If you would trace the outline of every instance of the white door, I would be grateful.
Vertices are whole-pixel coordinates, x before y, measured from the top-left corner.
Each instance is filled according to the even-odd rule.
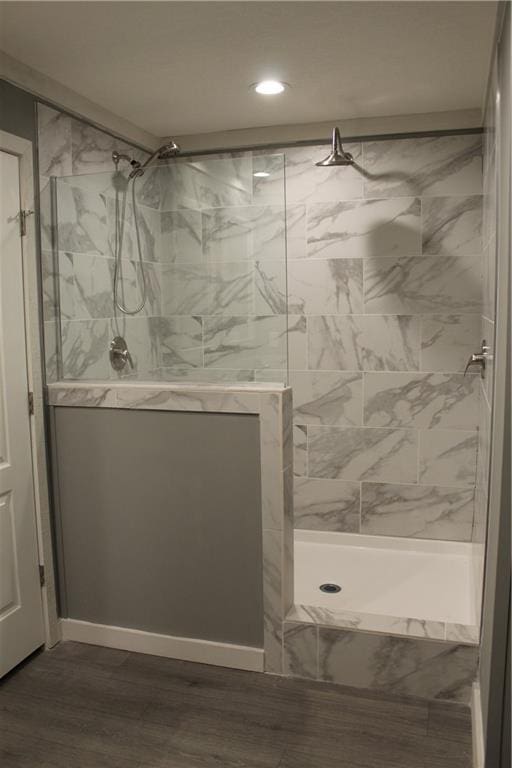
[[[0,677],[6,673],[44,642],[44,638],[34,499],[34,489],[30,434],[23,281],[22,247],[19,222],[20,206],[19,158],[0,150]]]

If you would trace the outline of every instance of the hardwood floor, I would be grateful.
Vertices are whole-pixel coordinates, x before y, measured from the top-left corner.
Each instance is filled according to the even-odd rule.
[[[324,684],[207,666],[68,642],[31,658],[0,682],[0,765],[4,768],[331,768],[471,768],[471,735],[470,714],[468,708],[394,697]]]

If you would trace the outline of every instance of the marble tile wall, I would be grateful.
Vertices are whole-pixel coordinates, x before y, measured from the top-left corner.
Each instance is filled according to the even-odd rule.
[[[114,311],[112,297],[116,227],[115,189],[119,191],[122,206],[127,177],[113,174],[111,152],[115,148],[141,160],[144,153],[56,110],[40,104],[38,117],[42,207],[43,277],[48,380],[60,377],[74,379],[119,378],[109,365],[108,346],[113,335],[125,336],[135,367],[126,374],[132,378],[209,381],[254,380],[254,369],[269,368],[285,371],[288,349],[299,367],[306,367],[305,323],[300,303],[289,320],[286,296],[284,178],[282,157],[228,155],[195,160],[193,164],[180,160],[149,169],[137,183],[137,211],[148,296],[145,308],[133,318]],[[138,254],[133,207],[128,197],[124,219],[121,295],[124,306],[137,307],[142,293],[142,270],[137,261]],[[255,188],[254,171],[264,166],[282,181],[270,190]],[[50,176],[58,176],[56,190],[57,226],[52,228]],[[340,274],[340,286],[350,278]]]
[[[162,338],[161,373],[166,378],[255,380],[255,370],[274,370],[274,381],[284,382],[287,354],[301,366],[306,366],[306,341],[303,308],[298,299],[296,307],[287,304],[286,279],[286,218],[284,204],[284,183],[283,156],[253,156],[250,152],[194,159],[193,163],[177,159],[161,171],[160,178],[162,193],[161,204],[162,322],[168,330]],[[256,172],[272,174],[274,184],[269,189],[257,183]]]
[[[462,375],[469,355],[479,345],[482,304],[482,135],[462,135],[366,142],[349,146],[358,164],[352,168],[318,168],[313,164],[325,154],[324,146],[285,149],[287,200],[294,244],[288,251],[289,308],[303,315],[307,366],[300,369],[291,358],[289,379],[294,395],[295,484],[295,524],[296,528],[469,541],[473,530],[476,460],[478,440],[480,384],[477,375]],[[258,183],[263,194],[276,184],[270,177]],[[256,376],[271,380],[275,371],[256,371]]]
[[[285,380],[287,357],[294,400],[295,527],[471,541],[473,535],[475,479],[481,388],[477,375],[462,375],[469,354],[479,348],[485,300],[482,289],[483,212],[482,137],[478,134],[455,135],[350,144],[357,166],[345,168],[317,168],[314,163],[325,154],[325,146],[287,148],[273,155],[260,151],[173,162],[149,173],[138,195],[150,298],[144,315],[119,321],[135,350],[137,376],[198,381]],[[61,297],[64,373],[79,378],[107,378],[111,375],[105,348],[115,329],[111,306],[113,201],[111,192],[75,182],[61,185],[62,209],[58,279]],[[109,168],[113,140],[45,107],[40,112],[41,173],[47,175]],[[135,301],[141,276],[133,262],[133,224],[128,211],[125,300]],[[49,254],[43,255],[47,329],[56,325],[52,311],[56,268]],[[50,369],[55,358],[49,339]]]
[[[38,157],[39,161],[44,329],[47,381],[53,381],[62,376],[70,378],[110,378],[113,374],[108,359],[108,346],[112,336],[120,333],[129,337],[136,371],[149,370],[155,356],[155,338],[151,323],[151,314],[160,312],[160,278],[155,265],[160,227],[158,215],[146,185],[139,194],[140,227],[144,258],[147,262],[150,301],[145,316],[116,321],[112,301],[114,203],[112,181],[112,150],[126,152],[140,161],[147,157],[146,153],[76,118],[40,103],[38,107]],[[137,301],[140,272],[132,259],[127,258],[124,270],[125,300],[130,303]],[[133,213],[128,205],[125,239],[127,255],[134,256]],[[59,212],[58,229],[52,227],[51,175],[58,177],[56,195]],[[60,298],[60,318],[56,317]]]

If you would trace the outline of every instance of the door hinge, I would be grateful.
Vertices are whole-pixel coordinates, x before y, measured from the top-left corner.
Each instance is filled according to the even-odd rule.
[[[20,234],[21,237],[26,236],[27,229],[26,222],[27,217],[34,214],[34,210],[20,210],[19,214]]]
[[[44,565],[39,564],[39,571],[40,585],[42,588],[45,584],[45,569]]]
[[[28,392],[28,403],[29,415],[34,415],[34,397],[33,392]]]

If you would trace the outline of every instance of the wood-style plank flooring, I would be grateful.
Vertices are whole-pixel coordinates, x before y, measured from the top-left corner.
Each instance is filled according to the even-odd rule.
[[[471,768],[471,728],[468,708],[388,696],[335,686],[183,662],[76,643],[65,642],[48,652],[36,654],[0,682],[0,767],[7,768],[331,768]]]

